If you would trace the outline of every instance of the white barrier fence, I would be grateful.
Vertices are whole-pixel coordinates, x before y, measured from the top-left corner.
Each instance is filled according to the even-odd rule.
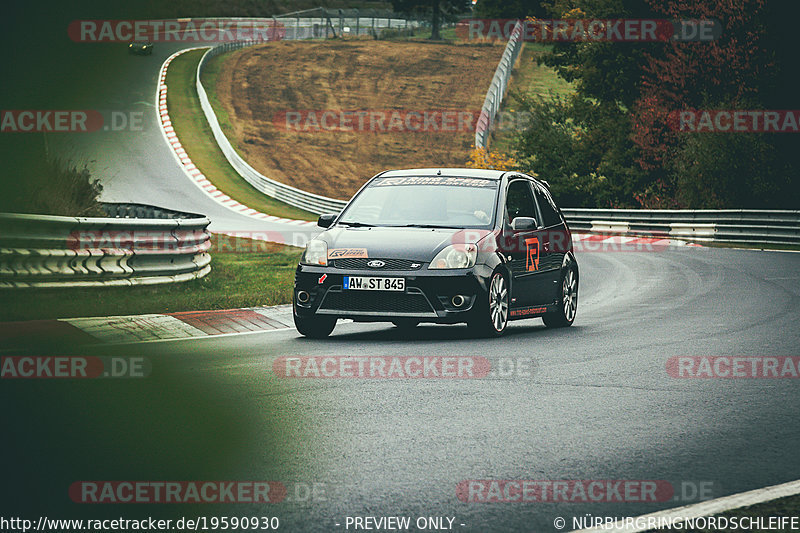
[[[339,212],[346,205],[346,201],[338,200],[307,192],[271,179],[261,174],[246,162],[236,151],[222,130],[201,81],[201,74],[208,60],[217,55],[225,52],[242,48],[260,43],[248,41],[220,45],[210,49],[204,54],[198,66],[196,78],[196,87],[201,106],[217,143],[228,161],[239,175],[259,191],[282,202],[316,214]]]
[[[202,73],[209,60],[219,54],[263,43],[264,41],[255,40],[222,44],[209,49],[202,57],[197,69],[196,87],[200,104],[215,140],[231,166],[246,181],[259,191],[282,202],[316,214],[340,212],[347,202],[304,191],[264,176],[247,163],[237,152],[222,130],[201,80]],[[308,12],[301,12],[305,17],[292,18],[290,14],[277,19],[286,30],[281,39],[306,39],[328,35],[328,30],[337,26],[330,21],[330,15],[336,12],[340,33],[348,34],[343,29],[354,27],[355,34],[362,34],[366,31],[373,32],[394,29],[408,29],[410,23],[413,28],[419,27],[419,23],[387,16],[383,18],[375,17],[372,12],[371,25],[362,31],[360,17],[357,9],[348,15],[355,15],[355,19],[343,17],[344,12],[340,10],[335,11],[318,8],[321,14],[320,19],[308,18]],[[326,25],[322,34],[312,28]]]
[[[483,104],[479,118],[476,125],[475,148],[487,148],[489,138],[506,91],[513,67],[521,49],[523,42],[522,34],[523,28],[522,20],[515,25],[495,73]]]

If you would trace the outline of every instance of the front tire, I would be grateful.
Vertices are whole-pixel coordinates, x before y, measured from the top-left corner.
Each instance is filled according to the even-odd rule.
[[[503,335],[508,324],[509,314],[509,294],[507,281],[501,272],[496,272],[492,275],[487,296],[487,300],[482,306],[476,306],[476,315],[468,324],[470,328],[475,329],[480,336],[499,337]]]
[[[561,289],[561,293],[557,310],[543,315],[543,321],[546,326],[550,328],[567,327],[573,323],[577,312],[578,284],[578,277],[575,268],[571,267],[562,272],[560,283]]]
[[[336,326],[336,318],[312,316],[310,317],[300,317],[294,313],[294,323],[297,330],[300,334],[308,338],[319,339],[328,337]]]

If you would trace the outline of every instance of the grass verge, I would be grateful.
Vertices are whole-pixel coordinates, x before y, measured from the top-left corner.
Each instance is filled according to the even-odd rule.
[[[513,111],[515,107],[514,93],[547,97],[551,94],[565,96],[575,91],[573,85],[558,76],[555,70],[545,65],[539,65],[537,61],[538,57],[549,51],[552,45],[537,43],[525,43],[519,57],[517,65],[513,70],[509,84],[508,94],[502,106],[504,111]],[[492,150],[511,152],[518,130],[510,129],[508,130],[498,130],[494,132],[490,146]]]
[[[265,195],[253,187],[237,174],[218,147],[200,106],[195,85],[196,67],[205,50],[196,50],[179,55],[170,63],[166,81],[168,88],[168,106],[173,127],[189,157],[192,161],[217,188],[232,198],[249,207],[271,215],[288,218],[314,221],[317,217],[313,214],[285,204]],[[224,128],[229,127],[226,114],[219,118]]]
[[[503,43],[453,43],[407,40],[332,39],[327,41],[282,41],[246,48],[215,59],[220,70],[203,85],[216,87],[213,105],[223,107],[223,128],[232,128],[229,138],[239,153],[258,171],[286,184],[334,198],[349,199],[370,177],[383,170],[395,168],[463,167],[474,139],[474,128],[469,121],[442,121],[442,110],[472,113],[472,121],[477,116],[504,48]],[[343,110],[367,112],[371,118],[351,121],[338,113]],[[403,120],[403,113],[415,113],[419,121]],[[298,122],[290,122],[290,112],[306,117]],[[333,113],[333,122],[325,115],[325,111]]]
[[[238,251],[213,253],[212,271],[204,278],[186,283],[150,286],[101,288],[89,290],[83,289],[60,289],[0,291],[0,321],[10,321],[98,316],[108,316],[235,308],[283,304],[291,301],[294,274],[302,249],[294,247],[230,237],[226,242],[226,248]]]

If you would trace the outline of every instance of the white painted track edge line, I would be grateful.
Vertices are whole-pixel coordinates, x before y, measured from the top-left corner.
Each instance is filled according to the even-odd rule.
[[[646,523],[648,518],[659,519],[688,519],[709,516],[790,496],[800,494],[800,480],[780,484],[689,505],[640,516],[633,519],[634,525],[637,519],[642,520]],[[619,532],[633,533],[650,531],[652,527],[639,528],[635,527],[613,526],[593,528],[573,531],[572,533]]]

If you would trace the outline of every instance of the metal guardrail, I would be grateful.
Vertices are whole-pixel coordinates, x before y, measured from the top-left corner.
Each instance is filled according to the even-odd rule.
[[[667,237],[705,242],[772,244],[800,244],[800,211],[786,210],[656,210],[565,208],[562,212],[572,230],[622,235]]]
[[[343,209],[347,202],[304,191],[269,178],[261,174],[246,162],[236,151],[222,130],[201,81],[202,73],[208,61],[214,56],[233,50],[264,43],[264,41],[255,40],[227,43],[212,47],[203,55],[197,69],[196,87],[201,107],[218,145],[228,161],[239,175],[259,191],[280,201],[315,214],[337,213]],[[344,28],[346,23],[357,34],[369,33],[377,36],[382,30],[416,28],[420,26],[420,22],[394,18],[392,12],[381,12],[366,10],[361,14],[356,10],[327,10],[323,8],[297,12],[305,17],[293,17],[289,14],[267,20],[278,20],[287,32],[280,39],[308,39],[328,36],[328,28]],[[316,30],[314,30],[316,18],[307,15],[318,11],[320,15]],[[361,28],[361,20],[368,18],[372,21],[366,28]],[[331,15],[338,16],[338,26],[331,21]],[[324,35],[318,32],[320,25],[324,26]]]
[[[183,282],[203,277],[210,272],[210,235],[206,228],[211,221],[205,216],[138,204],[109,204],[102,205],[109,217],[77,217],[0,213],[0,289],[124,286]]]
[[[522,32],[524,27],[522,21],[518,21],[513,30],[497,68],[486,96],[476,125],[475,148],[487,148],[490,133],[504,97],[514,64],[523,44]]]
[[[203,56],[198,66],[196,78],[196,87],[201,106],[217,143],[228,161],[240,176],[261,192],[280,201],[316,214],[329,213],[337,213],[343,209],[347,202],[307,192],[271,179],[261,174],[251,166],[238,154],[222,131],[201,81],[202,72],[208,60],[221,53],[254,45],[260,43],[255,41],[249,41],[223,44],[209,49]]]

